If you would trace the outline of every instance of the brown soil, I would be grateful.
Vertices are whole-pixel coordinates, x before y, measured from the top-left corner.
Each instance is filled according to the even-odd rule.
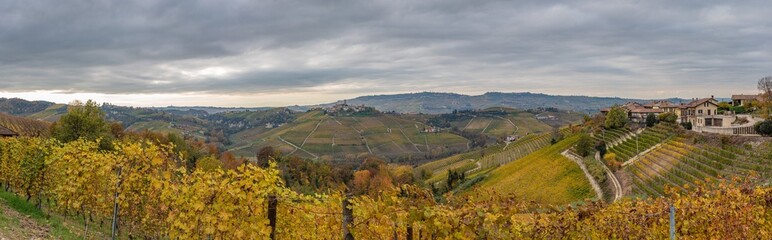
[[[11,219],[14,223],[8,225],[0,228],[0,240],[27,239],[45,239],[49,238],[49,227],[41,225],[36,221],[28,216],[23,215],[16,211],[0,203],[0,211],[6,219]],[[14,221],[18,221],[18,225],[16,222]]]

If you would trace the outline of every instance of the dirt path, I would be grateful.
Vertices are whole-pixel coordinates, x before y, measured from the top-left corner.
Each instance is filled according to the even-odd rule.
[[[519,131],[519,127],[512,122],[511,119],[505,118],[498,116],[497,116],[498,118],[508,121],[511,125],[515,127],[515,131],[512,133],[513,135],[517,133]]]
[[[280,137],[278,137],[279,140],[291,146],[296,148],[295,151],[294,151],[287,155],[290,155],[298,150],[300,150],[307,153],[311,155],[316,159],[320,158],[315,154],[308,151]]]
[[[581,157],[575,155],[569,152],[571,151],[568,150],[564,150],[561,154],[567,158],[570,159],[576,163],[577,163],[584,173],[586,177],[590,183],[598,198],[599,199],[604,199],[603,197],[603,193],[599,185],[594,178],[589,172],[583,162]]]
[[[468,170],[465,172],[465,175],[469,176],[471,172],[472,173],[481,169],[482,167],[481,163],[478,161],[479,162],[475,162],[476,166],[475,168]],[[469,159],[470,161],[474,161],[473,159]]]
[[[321,120],[320,121],[315,127],[307,136],[301,144],[300,147],[304,146],[304,145],[310,136],[312,136],[319,127],[324,121],[324,120],[325,119]]]
[[[465,131],[466,128],[473,122],[476,117],[474,117],[466,124],[468,125],[465,125],[463,129],[461,129],[462,132]]]
[[[4,203],[0,203],[0,214],[1,212],[0,221],[4,222],[0,228],[0,239],[4,240],[7,239],[46,239],[50,238],[50,228],[47,226],[41,225],[36,221],[14,210],[7,207]]]
[[[607,177],[612,181],[612,184],[614,188],[614,197],[612,201],[613,202],[615,202],[622,198],[623,194],[623,190],[619,180],[617,178],[609,168],[601,161],[600,156],[600,152],[596,152],[595,157],[594,155],[595,160],[599,162],[603,168],[606,173]]]
[[[484,133],[491,124],[493,120],[492,119],[486,124],[485,128],[481,131],[481,134],[485,134]]]

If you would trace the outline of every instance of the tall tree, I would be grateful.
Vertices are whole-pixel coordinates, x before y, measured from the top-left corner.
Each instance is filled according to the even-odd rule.
[[[52,125],[52,136],[57,139],[65,143],[77,140],[81,138],[92,141],[101,137],[110,137],[110,128],[108,123],[104,118],[104,114],[95,101],[88,100],[85,104],[79,101],[75,101],[70,104],[68,108],[68,113],[61,117],[59,121]]]

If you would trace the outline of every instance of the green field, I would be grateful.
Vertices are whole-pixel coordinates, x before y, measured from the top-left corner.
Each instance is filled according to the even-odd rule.
[[[522,158],[502,166],[494,170],[480,183],[480,187],[485,190],[492,190],[500,194],[514,194],[527,200],[535,201],[540,203],[562,205],[585,199],[595,197],[588,181],[583,174],[581,169],[575,163],[561,155],[562,151],[571,147],[578,141],[579,136],[571,136],[555,144],[541,149]]]

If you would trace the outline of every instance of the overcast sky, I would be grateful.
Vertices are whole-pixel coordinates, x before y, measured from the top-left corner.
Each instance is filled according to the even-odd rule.
[[[468,0],[304,1],[281,0],[233,1],[21,1],[0,0],[0,96],[65,102],[88,98],[124,105],[148,106],[186,105],[238,106],[272,106],[321,103],[363,95],[428,91],[479,94],[490,91],[646,98],[728,96],[734,93],[754,93],[757,79],[772,74],[772,1],[596,1],[472,1]]]

